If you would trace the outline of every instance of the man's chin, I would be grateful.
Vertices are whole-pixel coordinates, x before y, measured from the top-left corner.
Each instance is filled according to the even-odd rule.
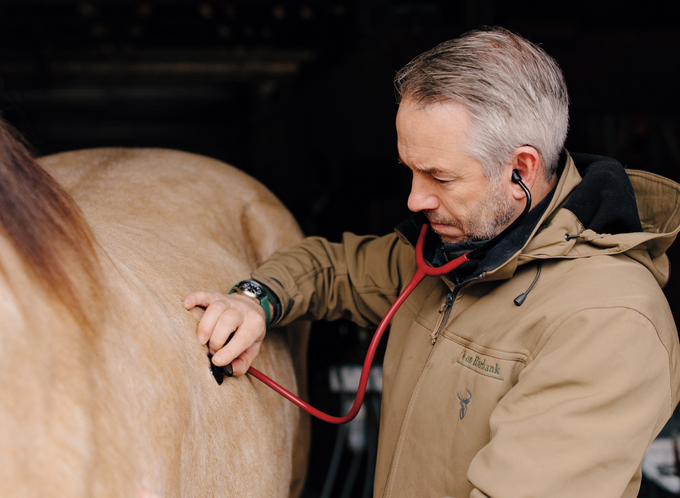
[[[444,243],[449,244],[453,244],[463,242],[469,238],[463,234],[458,228],[450,226],[443,226],[440,224],[436,224],[430,223],[431,227],[433,231],[437,234]]]
[[[468,238],[464,236],[454,237],[446,236],[439,234],[439,236],[443,243],[450,244],[455,244],[463,242],[469,240]]]

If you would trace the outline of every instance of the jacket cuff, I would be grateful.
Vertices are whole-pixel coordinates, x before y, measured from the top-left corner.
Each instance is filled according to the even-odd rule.
[[[250,275],[256,281],[261,284],[272,306],[273,312],[270,320],[267,326],[272,327],[276,325],[288,312],[294,303],[295,302],[291,299],[286,309],[286,313],[283,312],[282,299],[278,296],[285,295],[285,292],[282,285],[278,280],[260,275],[254,272]]]

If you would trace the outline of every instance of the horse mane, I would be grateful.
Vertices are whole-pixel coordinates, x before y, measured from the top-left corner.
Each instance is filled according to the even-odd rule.
[[[100,267],[94,247],[94,238],[79,209],[71,197],[37,162],[18,133],[0,118],[0,231],[13,247],[28,272],[52,300],[62,305],[69,314],[83,327],[90,328],[93,314],[91,310],[92,300],[101,301],[98,286]],[[11,285],[10,270],[0,259],[0,272]]]

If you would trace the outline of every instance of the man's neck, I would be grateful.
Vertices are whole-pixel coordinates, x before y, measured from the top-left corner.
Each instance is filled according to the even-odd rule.
[[[532,209],[539,203],[554,189],[558,182],[559,176],[557,173],[554,173],[551,180],[548,182],[542,174],[535,182],[531,192],[532,194]]]

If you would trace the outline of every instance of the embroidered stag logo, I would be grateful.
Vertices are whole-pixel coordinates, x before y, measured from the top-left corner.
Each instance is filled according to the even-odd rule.
[[[457,395],[460,401],[460,404],[461,408],[459,414],[461,420],[464,418],[467,412],[468,405],[470,401],[472,398],[472,394],[470,390],[466,389],[467,393],[467,397],[463,396],[459,392]]]

